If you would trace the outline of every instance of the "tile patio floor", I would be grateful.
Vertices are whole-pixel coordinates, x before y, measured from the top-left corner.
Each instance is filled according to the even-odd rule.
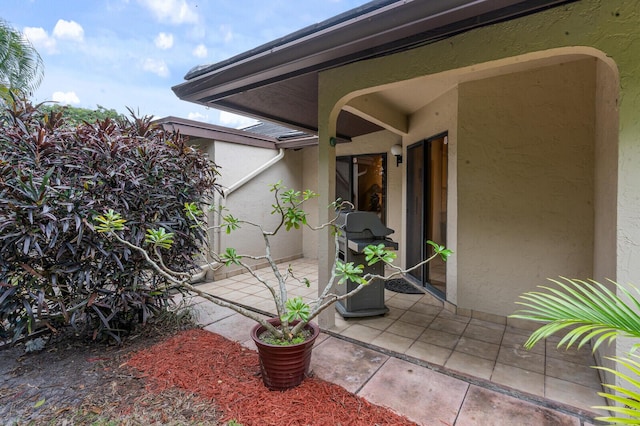
[[[522,345],[530,333],[530,324],[493,316],[471,318],[453,314],[442,308],[441,302],[429,295],[411,295],[385,291],[385,304],[391,310],[385,316],[343,319],[336,311],[336,326],[322,334],[315,347],[312,368],[319,377],[336,383],[372,402],[390,407],[420,424],[473,425],[557,425],[592,425],[592,417],[606,413],[590,408],[595,405],[606,405],[605,400],[596,393],[602,390],[590,349],[572,350],[556,349],[554,339],[539,343],[530,351],[523,350]],[[276,312],[267,292],[248,273],[198,286],[211,294],[249,306],[266,313]],[[247,331],[252,321],[200,299],[197,307],[200,322],[206,329],[252,346]],[[290,263],[298,275],[311,280],[311,287],[291,286],[290,296],[314,297],[317,293],[317,265],[314,259],[298,259]],[[265,270],[264,277],[270,279],[269,270]]]

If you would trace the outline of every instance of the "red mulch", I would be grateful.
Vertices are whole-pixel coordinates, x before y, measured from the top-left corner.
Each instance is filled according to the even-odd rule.
[[[202,330],[187,330],[165,341],[134,354],[126,364],[142,372],[142,376],[149,379],[149,389],[156,392],[173,387],[178,387],[192,392],[214,403],[224,412],[223,421],[234,420],[246,426],[257,425],[346,425],[352,426],[393,425],[414,425],[416,424],[385,408],[374,405],[336,385],[313,377],[306,379],[300,386],[283,392],[266,390],[259,375],[259,363],[257,353],[219,335]]]

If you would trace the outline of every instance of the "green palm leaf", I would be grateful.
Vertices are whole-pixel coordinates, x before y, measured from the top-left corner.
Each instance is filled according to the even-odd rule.
[[[545,292],[529,292],[519,296],[525,301],[515,302],[526,308],[518,311],[510,317],[546,323],[533,333],[524,345],[529,348],[539,341],[561,331],[567,331],[558,344],[558,347],[566,346],[568,348],[576,344],[578,349],[593,339],[593,351],[604,342],[610,343],[619,336],[640,337],[640,316],[617,295],[599,282],[562,278],[563,281],[550,279],[560,288],[540,286]],[[640,308],[640,302],[626,289],[615,283],[611,283],[627,298],[633,306]]]
[[[545,292],[529,292],[519,296],[525,301],[515,302],[524,307],[509,317],[546,323],[531,334],[525,345],[528,350],[539,341],[559,332],[566,332],[558,343],[558,347],[575,345],[579,348],[592,340],[594,352],[602,343],[610,343],[619,336],[640,338],[640,316],[636,311],[640,311],[640,302],[632,293],[615,282],[611,282],[619,294],[617,294],[599,282],[562,278],[562,280],[549,280],[557,284],[558,288],[540,286]],[[610,359],[630,370],[631,375],[605,367],[594,367],[613,374],[629,386],[602,384],[613,393],[598,393],[603,397],[618,405],[593,407],[608,410],[614,416],[597,418],[599,420],[621,424],[639,424],[640,414],[640,373],[640,362],[631,359],[614,357]],[[633,350],[640,345],[635,343]],[[632,354],[636,359],[640,357]]]
[[[24,95],[28,95],[37,88],[43,77],[43,62],[40,56],[36,50],[24,36],[4,21],[0,20],[0,95],[5,99],[9,99],[9,93]]]
[[[627,368],[633,376],[624,373],[616,370],[604,367],[594,367],[613,374],[631,386],[624,387],[615,385],[606,384],[602,385],[615,393],[608,393],[600,392],[599,395],[619,405],[603,406],[594,407],[594,408],[607,410],[615,414],[620,414],[627,417],[619,417],[615,416],[607,417],[599,417],[598,420],[620,424],[638,424],[638,419],[640,419],[640,381],[636,380],[640,373],[640,362],[633,359],[616,357],[607,358]],[[632,354],[631,356],[639,360],[640,357]]]

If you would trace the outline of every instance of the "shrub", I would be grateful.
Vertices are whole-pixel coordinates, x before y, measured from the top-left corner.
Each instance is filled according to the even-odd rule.
[[[217,190],[215,165],[186,143],[180,135],[167,133],[152,124],[150,117],[139,118],[131,111],[131,119],[115,121],[109,118],[75,126],[65,125],[61,113],[51,112],[45,115],[36,107],[22,100],[0,114],[0,332],[14,340],[41,327],[53,329],[67,325],[88,326],[94,338],[105,333],[118,341],[122,330],[137,322],[143,322],[169,302],[164,278],[154,273],[140,254],[112,239],[106,239],[93,232],[93,216],[109,208],[125,212],[129,221],[125,230],[128,240],[143,243],[148,226],[160,224],[174,234],[174,242],[166,259],[173,269],[187,273],[197,267],[194,258],[207,237],[201,228],[190,226],[183,212],[185,202],[208,203],[212,190]]]

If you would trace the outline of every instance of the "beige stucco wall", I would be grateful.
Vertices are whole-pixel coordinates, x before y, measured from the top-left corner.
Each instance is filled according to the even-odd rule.
[[[617,207],[618,167],[617,151],[618,117],[618,83],[614,70],[602,61],[598,61],[596,65],[596,81],[595,106],[596,111],[595,134],[594,205],[595,209],[594,228],[594,255],[593,278],[606,284],[606,279],[616,280],[616,257],[612,254],[616,253],[616,237],[617,217],[614,213]]]
[[[188,145],[193,147],[199,150],[205,154],[209,159],[215,162],[215,146],[214,141],[209,139],[195,138],[189,138],[188,141]]]
[[[300,151],[302,160],[302,189],[309,189],[318,192],[318,181],[317,177],[318,169],[318,151],[317,146],[305,147]],[[318,253],[318,232],[305,228],[303,232],[303,256],[311,259],[317,259]],[[319,207],[317,198],[308,202],[305,208],[308,214],[307,220],[313,226],[319,225],[318,211]]]
[[[614,287],[608,280],[616,280],[616,257],[612,254],[616,253],[616,235],[617,217],[614,213],[617,208],[617,155],[618,109],[617,105],[618,83],[614,70],[606,64],[600,61],[596,64],[596,100],[595,144],[594,199],[595,212],[594,223],[594,253],[593,278],[606,285],[613,291]],[[616,346],[621,345],[619,353],[625,353],[628,349],[622,340],[614,345],[602,345],[596,353],[597,363],[602,366],[615,369],[615,363],[609,358],[615,355],[617,350]],[[613,384],[616,380],[612,373],[598,370],[604,382]]]
[[[216,204],[224,206],[227,214],[231,214],[237,218],[265,226],[265,229],[273,229],[277,224],[277,217],[270,214],[274,200],[270,185],[281,180],[285,186],[298,189],[302,186],[302,159],[301,152],[287,151],[282,159],[234,191],[228,194],[226,198],[216,197]],[[205,144],[199,143],[218,164],[220,173],[219,182],[225,190],[234,186],[246,176],[263,166],[279,154],[277,150],[261,148],[219,141],[209,141]],[[233,247],[239,254],[264,255],[264,243],[258,231],[253,227],[244,224],[242,228],[231,233],[213,232],[210,239],[213,249],[222,252],[228,247]],[[303,252],[302,243],[302,232],[292,230],[288,232],[282,232],[272,240],[272,252],[275,259],[283,260],[301,257]],[[241,270],[239,266],[222,267],[216,272],[216,276],[221,277],[234,274]],[[210,216],[209,223],[217,223]]]
[[[319,159],[323,166],[319,170],[319,179],[326,178],[334,173],[331,157],[334,153],[327,140],[335,134],[335,120],[340,109],[352,99],[399,82],[408,81],[424,76],[437,76],[441,73],[452,73],[462,84],[476,79],[512,73],[552,64],[554,60],[564,61],[575,59],[579,56],[597,58],[598,99],[607,99],[608,107],[601,104],[593,108],[598,155],[591,171],[598,178],[599,186],[594,188],[593,246],[602,245],[588,272],[604,277],[614,276],[621,282],[638,282],[640,275],[640,199],[637,195],[640,176],[640,123],[636,116],[640,108],[640,64],[635,53],[640,42],[638,27],[640,12],[635,1],[623,0],[583,0],[525,17],[478,29],[402,53],[356,63],[321,73],[319,81],[320,94],[319,107]],[[619,109],[619,123],[614,124],[610,117],[615,115],[616,102]],[[608,181],[601,180],[609,172]],[[326,267],[321,265],[320,272]]]
[[[515,302],[520,294],[546,282],[547,277],[567,276],[584,278],[593,276],[594,185],[593,180],[594,161],[595,83],[595,60],[588,59],[580,61],[461,84],[459,88],[458,139],[458,240],[456,257],[458,261],[458,307],[506,316],[516,310]]]

